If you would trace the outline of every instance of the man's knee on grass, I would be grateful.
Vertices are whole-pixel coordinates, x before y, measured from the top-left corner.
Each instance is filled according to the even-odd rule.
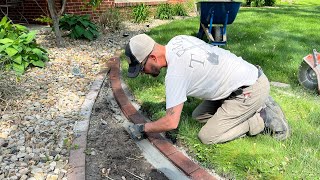
[[[205,132],[204,131],[200,131],[198,134],[198,137],[203,144],[215,144],[222,143],[220,139],[220,136],[216,135],[209,135]]]

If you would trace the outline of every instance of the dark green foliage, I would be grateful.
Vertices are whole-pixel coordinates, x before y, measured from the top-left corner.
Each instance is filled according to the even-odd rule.
[[[265,6],[274,6],[276,4],[276,0],[265,0]]]
[[[276,0],[246,0],[244,3],[244,5],[254,7],[270,6],[274,6],[276,4]]]
[[[91,8],[94,9],[94,10],[100,6],[102,1],[103,0],[91,0],[87,1],[88,2],[84,1],[82,2],[86,2],[85,5],[85,6],[89,7],[93,7]]]
[[[38,22],[45,23],[52,25],[52,23],[53,23],[51,18],[50,17],[41,15],[41,16],[35,19],[34,20]]]
[[[173,12],[174,16],[188,16],[187,10],[186,9],[184,5],[180,3],[176,3],[178,4],[174,4],[173,7]]]
[[[264,0],[252,0],[250,4],[251,7],[260,7],[264,6],[264,2],[265,4]]]
[[[98,37],[99,33],[95,24],[90,21],[89,16],[90,15],[72,15],[66,14],[60,19],[59,23],[59,27],[63,30],[65,30],[70,31],[69,36],[74,39],[85,39],[92,40]]]
[[[119,10],[115,8],[108,8],[106,12],[102,13],[99,18],[99,24],[103,30],[104,31],[109,31],[114,32],[120,29],[123,20]]]
[[[44,67],[44,62],[49,60],[48,59],[47,51],[38,45],[35,40],[36,32],[34,31],[30,31],[24,26],[17,24],[12,24],[9,20],[5,15],[0,22],[0,67],[4,67],[8,70],[12,69],[19,75],[23,74],[28,66],[31,65],[39,67]]]
[[[145,22],[148,18],[150,14],[150,12],[149,7],[144,4],[140,4],[134,7],[133,8],[132,14],[134,19],[134,22],[138,23]]]
[[[173,15],[173,10],[172,5],[171,5],[167,3],[163,3],[165,4],[160,4],[157,8],[155,18],[163,20],[164,19],[172,19]]]

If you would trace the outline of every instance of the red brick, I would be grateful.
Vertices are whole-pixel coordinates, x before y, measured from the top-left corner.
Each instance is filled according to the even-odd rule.
[[[110,67],[111,68],[110,73],[109,75],[110,79],[118,79],[119,81],[119,76],[120,76],[119,72],[116,67],[115,68],[112,64]]]
[[[112,89],[115,94],[117,91],[121,91],[122,89],[121,83],[119,79],[117,78],[115,77],[117,76],[113,76],[113,78],[110,78]]]
[[[131,115],[135,114],[136,112],[137,114],[137,111],[131,103],[130,103],[128,104],[127,104],[123,106],[121,106],[121,108],[125,116],[129,119]]]
[[[153,143],[153,141],[158,140],[164,140],[164,138],[158,133],[146,133],[148,137],[149,141]]]
[[[214,177],[206,171],[203,169],[199,169],[190,174],[191,178],[191,179],[196,180],[216,180],[216,178]]]
[[[114,88],[114,84],[112,84],[112,87],[114,95],[115,98],[122,110],[122,107],[128,104],[131,104],[128,98],[121,87],[121,89],[118,89]],[[128,115],[129,116],[132,114]]]
[[[165,155],[168,156],[176,152],[177,152],[177,150],[172,144],[165,140],[155,140],[151,142]]]
[[[177,152],[167,157],[171,160],[171,161],[185,173],[188,175],[189,175],[193,172],[200,168],[199,165],[198,165],[192,161],[183,154],[181,152]]]
[[[132,122],[136,124],[145,123],[147,122],[145,117],[141,115],[137,110],[136,113],[135,113],[131,115],[130,115],[128,119]]]

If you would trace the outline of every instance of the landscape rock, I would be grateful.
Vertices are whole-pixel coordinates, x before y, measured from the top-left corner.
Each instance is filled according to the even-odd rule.
[[[19,95],[13,100],[13,104],[4,111],[0,117],[0,179],[45,180],[67,179],[68,162],[71,140],[75,133],[73,129],[75,122],[83,118],[80,114],[81,107],[90,88],[97,75],[103,68],[108,59],[113,56],[116,51],[122,49],[131,37],[137,34],[145,32],[156,24],[167,23],[162,21],[154,21],[156,22],[148,27],[144,24],[133,24],[129,22],[125,22],[125,30],[101,35],[96,40],[89,42],[85,40],[75,40],[68,37],[63,37],[66,46],[62,48],[57,48],[55,44],[55,35],[49,28],[43,27],[33,29],[38,32],[36,38],[37,43],[48,51],[50,61],[46,62],[45,68],[29,68],[19,79],[18,85],[21,90]],[[119,116],[121,112],[116,108],[112,110]],[[92,155],[96,155],[99,153],[94,151]],[[115,103],[113,107],[119,107]],[[121,117],[116,117],[119,121]],[[108,126],[107,122],[104,126]]]

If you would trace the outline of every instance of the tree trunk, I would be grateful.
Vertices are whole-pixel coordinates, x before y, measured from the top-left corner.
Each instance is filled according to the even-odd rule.
[[[54,30],[56,38],[56,43],[58,47],[64,47],[64,44],[59,27],[59,17],[57,13],[54,0],[48,0],[48,6],[50,13],[51,17],[53,21]]]

